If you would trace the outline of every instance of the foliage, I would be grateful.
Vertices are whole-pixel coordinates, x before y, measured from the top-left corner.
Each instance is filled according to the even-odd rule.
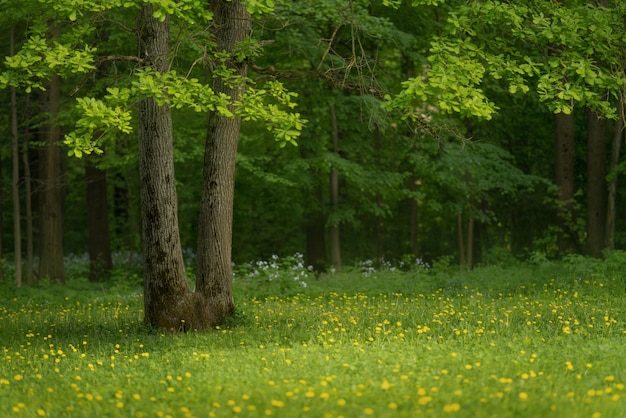
[[[76,87],[74,93],[79,90],[87,78],[108,60],[134,62],[138,64],[129,78],[120,80],[113,74],[115,87],[109,87],[104,97],[95,97],[90,94],[76,99],[75,125],[65,137],[68,154],[79,158],[86,154],[103,153],[103,145],[98,141],[113,130],[128,135],[132,130],[132,108],[140,99],[152,97],[161,105],[169,105],[177,109],[186,108],[196,112],[215,112],[226,117],[233,117],[230,98],[223,94],[215,94],[209,85],[190,75],[197,62],[211,60],[212,78],[219,78],[232,85],[238,85],[246,81],[236,77],[225,63],[232,58],[240,62],[258,55],[259,44],[252,39],[237,47],[234,58],[221,51],[207,51],[207,45],[193,57],[190,68],[172,69],[162,74],[154,71],[137,57],[118,54],[99,56],[99,48],[106,49],[109,45],[88,45],[91,35],[96,29],[92,21],[96,15],[106,12],[112,14],[136,6],[140,3],[129,1],[109,2],[106,6],[98,2],[82,2],[78,5],[69,0],[55,3],[54,10],[60,14],[59,19],[66,15],[71,22],[58,40],[46,39],[46,24],[34,26],[22,48],[13,56],[5,57],[4,64],[7,70],[0,75],[0,89],[8,86],[23,87],[27,93],[34,89],[45,89],[45,81],[54,75],[68,76],[82,73],[84,79]],[[293,109],[297,105],[291,100],[298,94],[287,92],[279,81],[268,82],[264,87],[257,88],[252,80],[247,80],[247,92],[235,105],[236,113],[246,120],[262,120],[279,142],[294,144],[305,122]],[[191,34],[189,39],[178,40],[196,45],[193,37],[203,36],[211,17],[201,1],[195,0],[180,2],[154,0],[155,17],[163,19],[167,16],[182,20],[186,24],[196,25],[201,35]],[[267,12],[273,2],[256,2],[250,6]]]
[[[626,385],[621,353],[626,326],[620,316],[624,308],[622,276],[613,276],[613,272],[622,272],[626,258],[623,253],[607,254],[608,271],[597,261],[575,257],[562,264],[551,262],[512,268],[481,268],[452,277],[396,271],[381,280],[356,274],[324,275],[296,294],[284,295],[279,287],[270,295],[258,295],[259,288],[244,283],[258,279],[240,276],[234,283],[239,310],[232,324],[204,333],[188,333],[173,337],[142,328],[141,294],[134,290],[106,288],[73,278],[67,288],[3,290],[0,312],[0,348],[4,360],[0,364],[0,415],[5,416],[92,416],[147,415],[196,416],[338,414],[349,416],[482,416],[496,414],[501,417],[562,415],[620,416]],[[294,260],[285,260],[284,274],[290,275]]]
[[[501,81],[508,84],[509,93],[528,92],[533,84],[542,99],[554,113],[571,113],[575,102],[586,105],[609,117],[617,117],[612,99],[619,97],[624,86],[623,70],[624,58],[619,37],[612,35],[623,30],[623,10],[616,7],[591,7],[587,4],[533,1],[517,2],[487,1],[467,3],[450,14],[444,34],[431,42],[429,65],[425,72],[404,82],[402,92],[393,98],[388,106],[400,107],[412,115],[415,102],[431,102],[439,111],[489,119],[498,108],[485,94],[484,84]]]

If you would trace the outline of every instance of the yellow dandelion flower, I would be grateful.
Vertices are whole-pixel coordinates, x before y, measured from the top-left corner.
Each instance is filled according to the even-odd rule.
[[[279,400],[272,400],[271,403],[273,406],[281,408],[285,405],[283,401]]]
[[[364,412],[364,414],[368,415],[372,415],[374,414],[374,410],[373,409],[368,407],[369,408],[365,408],[363,412]]]
[[[528,394],[525,392],[520,392],[519,394],[519,398],[524,401],[528,399]]]
[[[454,403],[452,404],[444,405],[443,409],[445,413],[446,412],[456,412],[460,410],[461,408],[460,404],[458,403]]]
[[[45,410],[44,410],[40,408],[38,410],[37,408],[37,412],[36,410],[38,416],[46,416],[46,414]]]
[[[347,402],[346,401],[345,399],[338,399],[336,402],[337,405],[340,406],[345,406]]]

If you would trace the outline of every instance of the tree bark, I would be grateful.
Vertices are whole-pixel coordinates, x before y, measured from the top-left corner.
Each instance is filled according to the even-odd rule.
[[[462,267],[466,265],[466,261],[465,256],[466,255],[464,242],[463,223],[462,214],[459,212],[457,215],[457,238],[459,258],[459,265]]]
[[[22,253],[21,238],[21,215],[19,185],[19,143],[18,126],[17,95],[15,87],[11,87],[10,91],[11,103],[11,125],[12,147],[12,187],[13,209],[14,254],[15,274],[15,281],[18,288],[22,286],[22,262],[21,257]],[[10,55],[14,56],[14,31],[11,27],[10,34]]]
[[[39,207],[40,220],[39,237],[39,279],[49,279],[54,282],[65,284],[65,274],[63,252],[63,213],[61,155],[59,143],[61,138],[61,134],[57,119],[60,108],[60,86],[61,82],[59,76],[53,76],[47,84],[47,90],[44,96],[49,118],[44,129],[44,144],[40,152],[40,168],[39,172],[40,180]],[[49,29],[49,36],[52,40],[60,35],[60,29],[57,24],[52,24]]]
[[[615,249],[615,236],[616,206],[615,204],[617,192],[617,167],[619,163],[621,148],[621,144],[623,140],[623,135],[626,124],[626,120],[624,114],[624,95],[621,96],[618,105],[618,113],[619,117],[615,124],[613,135],[609,169],[610,177],[608,184],[606,224],[605,229],[605,248],[610,251]]]
[[[470,269],[473,267],[474,243],[474,218],[469,216],[468,221],[467,236],[467,243],[466,248],[467,254],[465,258],[466,264],[466,269]]]
[[[33,218],[32,201],[33,197],[31,184],[32,180],[31,169],[31,163],[29,157],[29,144],[30,128],[26,127],[24,131],[22,146],[22,159],[25,194],[25,207],[26,229],[26,250],[25,273],[25,277],[27,285],[32,285],[35,281],[33,263],[34,255],[33,232]],[[26,95],[26,115],[23,120],[29,120],[30,99],[30,95]]]
[[[171,332],[176,332],[198,326],[193,320],[191,294],[187,284],[178,227],[177,198],[175,184],[173,154],[173,139],[171,109],[167,105],[159,106],[152,97],[141,101],[138,105],[139,168],[141,189],[140,193],[144,266],[144,321],[146,325],[165,329]],[[144,5],[138,14],[137,24],[139,56],[150,61],[155,71],[164,72],[168,70],[169,32],[169,17],[162,22],[153,17],[154,9],[152,5]]]
[[[90,281],[101,281],[106,279],[113,267],[112,260],[110,236],[108,217],[107,186],[106,172],[100,169],[88,158],[85,163],[86,177],[87,215],[88,243],[88,249],[90,261],[90,272],[89,277]]]
[[[589,111],[587,117],[587,209],[586,213],[587,251],[588,255],[598,258],[602,256],[602,252],[605,247],[605,236],[607,205],[606,158],[606,121],[599,118],[597,113]]]
[[[421,249],[419,235],[419,206],[418,208],[419,201],[415,198],[411,197],[409,201],[409,230],[411,249],[411,254],[416,257],[420,257]],[[420,183],[418,179],[416,178],[415,173],[411,173],[408,187],[411,192],[416,192],[417,187]]]
[[[208,116],[208,125],[204,159],[203,178],[198,229],[196,294],[203,317],[212,322],[219,323],[234,310],[232,287],[232,228],[236,156],[241,121],[238,117],[230,118],[213,113]],[[212,11],[216,45],[217,50],[232,54],[235,50],[238,43],[246,39],[251,31],[251,18],[242,0],[211,0],[209,3]],[[247,73],[247,66],[245,62],[238,62],[233,55],[226,63],[236,76],[242,77],[242,81],[236,85],[228,84],[219,77],[214,78],[213,89],[216,94],[224,93],[231,98],[231,111],[235,111],[233,105],[243,93],[245,86],[243,79]]]
[[[338,223],[332,223],[329,228],[329,239],[331,262],[336,271],[340,271],[342,267],[341,251],[340,228]],[[332,211],[338,211],[339,203],[339,176],[336,168],[332,167],[330,173],[329,181],[330,183],[330,202]],[[334,153],[339,154],[339,132],[336,114],[334,105],[331,104],[330,109],[332,144],[332,149]]]
[[[559,189],[558,196],[558,201],[559,205],[557,217],[557,223],[560,228],[560,232],[557,243],[559,252],[562,254],[575,251],[577,244],[576,234],[574,228],[575,223],[574,198],[574,173],[575,151],[575,120],[573,114],[558,113],[554,115],[554,125],[555,151],[554,156],[555,178],[555,182]]]

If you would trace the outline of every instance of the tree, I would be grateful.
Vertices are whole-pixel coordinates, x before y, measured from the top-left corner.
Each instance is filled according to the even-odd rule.
[[[40,149],[39,181],[41,185],[39,192],[39,275],[40,279],[49,279],[54,282],[65,283],[65,275],[63,245],[63,222],[61,154],[59,145],[62,138],[57,118],[60,110],[61,92],[61,78],[57,75],[53,75],[47,83],[46,90],[43,94],[45,106],[48,117],[43,133],[44,146]],[[49,29],[49,38],[53,40],[59,37],[60,27],[55,23],[51,23]]]
[[[606,118],[616,118],[616,99],[620,96],[625,62],[619,38],[614,35],[623,29],[624,5],[618,2],[612,7],[590,7],[587,1],[559,2],[514,2],[490,1],[459,6],[450,18],[443,34],[432,42],[429,68],[422,74],[404,83],[404,90],[391,101],[391,106],[399,106],[409,115],[412,108],[408,105],[416,100],[429,101],[440,111],[488,119],[498,108],[485,93],[488,85],[500,85],[512,94],[534,90],[555,115],[555,181],[560,188],[558,197],[561,230],[559,244],[561,252],[573,251],[579,242],[574,205],[574,180],[573,163],[575,126],[571,115],[575,107],[581,105]],[[597,210],[588,205],[588,211]]]
[[[18,122],[18,112],[17,93],[15,87],[11,87],[10,91],[11,101],[11,125],[12,147],[12,187],[13,209],[14,252],[15,274],[16,287],[22,287],[22,261],[21,257],[22,253],[21,236],[21,215],[19,185],[19,145]],[[10,55],[14,54],[15,43],[14,30],[11,28],[10,37]]]
[[[178,229],[177,206],[173,160],[173,141],[171,111],[168,104],[159,105],[154,98],[147,97],[138,103],[139,170],[140,174],[142,218],[142,236],[144,263],[144,320],[146,324],[174,332],[189,327],[201,328],[193,312],[195,305],[187,285]],[[148,61],[152,69],[161,74],[167,72],[169,65],[168,59],[169,47],[169,16],[162,20],[154,17],[155,10],[152,5],[144,5],[138,13],[137,24],[139,58]]]
[[[607,211],[607,197],[608,187],[606,179],[607,174],[606,143],[606,129],[607,121],[595,112],[589,111],[587,115],[587,208],[586,228],[587,240],[586,253],[594,257],[601,257],[606,243],[605,235]]]
[[[90,268],[89,279],[92,281],[104,281],[113,267],[111,249],[111,243],[108,216],[107,189],[106,171],[98,167],[92,158],[88,158],[85,163],[85,173],[87,208],[88,250],[90,261]]]
[[[198,224],[198,262],[196,280],[196,291],[206,300],[202,306],[206,309],[212,309],[203,316],[216,317],[219,321],[234,310],[234,304],[232,292],[232,263],[231,256],[235,169],[237,150],[241,121],[238,116],[228,117],[213,111],[209,116],[205,149],[200,216]],[[227,56],[224,65],[231,75],[239,79],[234,83],[230,82],[221,74],[214,79],[213,92],[230,97],[229,111],[236,112],[234,104],[241,99],[245,91],[246,63],[237,59],[237,49],[251,34],[251,18],[243,1],[237,0],[228,1],[212,0],[210,4],[214,20],[216,51]]]

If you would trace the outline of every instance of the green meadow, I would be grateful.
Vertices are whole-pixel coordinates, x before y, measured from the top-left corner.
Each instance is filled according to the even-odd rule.
[[[364,264],[344,272],[314,276],[293,259],[268,261],[237,267],[234,282],[237,312],[228,324],[205,333],[167,334],[142,327],[142,297],[139,276],[121,268],[107,284],[92,284],[77,276],[65,288],[52,286],[18,289],[3,279],[0,310],[0,417],[385,417],[623,417],[626,413],[626,312],[624,271],[626,254],[614,252],[601,261],[575,257],[556,263],[544,260],[478,268],[465,273],[447,265],[396,267]]]

